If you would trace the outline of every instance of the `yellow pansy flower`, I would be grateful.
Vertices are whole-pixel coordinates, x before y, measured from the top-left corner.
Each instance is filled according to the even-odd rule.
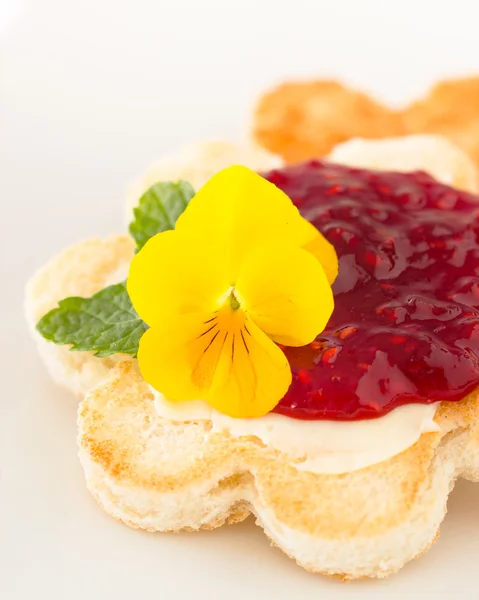
[[[218,173],[203,186],[177,221],[175,230],[160,233],[150,239],[132,261],[127,282],[128,293],[138,314],[150,327],[140,340],[138,359],[143,378],[171,401],[204,400],[223,413],[235,417],[259,417],[271,411],[286,393],[292,378],[290,366],[283,352],[277,345],[300,346],[308,344],[325,328],[334,306],[331,284],[337,274],[338,264],[335,250],[316,229],[302,217],[289,198],[274,185],[245,167],[233,166]]]

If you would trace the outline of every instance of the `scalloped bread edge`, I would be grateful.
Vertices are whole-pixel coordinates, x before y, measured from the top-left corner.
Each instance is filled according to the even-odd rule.
[[[476,393],[459,403],[443,403],[436,417],[442,431],[423,435],[415,445],[398,456],[371,467],[343,475],[317,475],[294,469],[294,461],[251,438],[236,438],[210,433],[208,421],[179,424],[162,420],[154,410],[150,393],[138,373],[134,359],[95,359],[90,353],[72,352],[39,339],[39,349],[54,379],[79,395],[88,393],[79,410],[79,447],[88,487],[106,512],[129,525],[153,531],[211,528],[241,520],[253,511],[271,541],[308,570],[344,578],[383,577],[398,570],[407,561],[424,552],[435,539],[445,513],[448,494],[458,476],[479,480],[479,403]],[[134,249],[126,235],[102,240],[89,240],[72,247],[40,270],[27,288],[27,314],[31,325],[62,297],[69,295],[89,295],[124,273]],[[453,183],[468,159],[459,152],[446,170],[441,162],[442,177],[429,163],[427,169],[440,179],[448,176]],[[409,166],[416,147],[411,139],[409,146],[402,141],[397,153],[404,152]],[[382,148],[393,140],[364,143],[376,146],[375,168],[379,168]],[[414,164],[424,169],[419,151]],[[340,152],[336,149],[336,162],[342,162]],[[472,179],[468,188],[476,189]],[[394,169],[399,170],[397,157]]]
[[[252,512],[272,542],[307,570],[345,578],[384,577],[398,570],[408,561],[426,551],[435,539],[446,511],[447,498],[458,476],[479,481],[479,395],[475,393],[458,403],[441,405],[436,417],[442,431],[423,435],[416,444],[401,454],[379,464],[343,475],[319,475],[298,470],[288,456],[266,446],[256,437],[231,437],[226,433],[211,433],[210,421],[175,423],[158,417],[152,395],[133,361],[119,363],[110,373],[107,379],[88,394],[79,407],[79,448],[88,488],[107,513],[130,526],[151,531],[170,531],[212,529],[226,522],[238,522]]]

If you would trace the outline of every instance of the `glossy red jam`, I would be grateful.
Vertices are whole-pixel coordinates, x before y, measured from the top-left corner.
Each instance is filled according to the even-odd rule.
[[[335,310],[325,331],[308,347],[284,349],[293,369],[293,384],[274,412],[301,419],[353,420],[378,417],[403,404],[459,400],[479,385],[479,197],[442,185],[423,172],[408,174],[367,171],[313,161],[308,163],[271,172],[265,176],[290,197],[304,216],[318,228],[335,247],[339,257],[339,275],[334,284]]]

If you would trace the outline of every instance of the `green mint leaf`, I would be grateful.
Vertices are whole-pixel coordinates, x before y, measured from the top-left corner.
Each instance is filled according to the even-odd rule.
[[[105,288],[89,298],[71,297],[61,300],[58,306],[45,315],[37,324],[37,329],[44,338],[57,344],[72,344],[71,350],[95,352],[95,356],[103,357],[118,353],[128,354],[136,356],[141,336],[146,331],[147,327],[134,310],[127,292],[125,281]]]
[[[139,200],[139,205],[134,210],[134,219],[130,225],[129,230],[137,245],[138,252],[150,238],[156,234],[164,231],[174,229],[177,219],[183,212],[195,193],[191,185],[183,179],[176,183],[169,181],[158,182],[149,188]]]

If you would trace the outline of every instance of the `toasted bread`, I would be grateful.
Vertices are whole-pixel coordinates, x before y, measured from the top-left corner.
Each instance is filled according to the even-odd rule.
[[[344,578],[385,577],[428,549],[436,538],[445,513],[448,495],[458,475],[479,481],[479,395],[475,393],[458,403],[443,403],[435,416],[441,432],[423,434],[417,443],[401,454],[375,465],[343,475],[312,474],[295,468],[294,459],[264,445],[257,437],[231,437],[225,432],[211,432],[211,421],[176,423],[159,417],[154,408],[153,396],[132,361],[116,365],[105,381],[89,393],[79,407],[79,438],[80,456],[89,489],[106,512],[130,526],[151,531],[170,531],[212,529],[225,523],[243,520],[251,511],[272,542],[308,570]]]
[[[73,352],[43,341],[39,348],[55,379],[78,394],[87,393],[79,408],[79,454],[91,492],[107,513],[129,525],[151,531],[209,530],[225,523],[241,521],[253,512],[271,541],[308,570],[344,578],[383,577],[398,570],[408,561],[424,552],[435,540],[446,509],[448,495],[458,475],[479,481],[479,396],[477,392],[457,403],[442,403],[435,416],[440,432],[423,434],[411,448],[376,465],[340,475],[317,474],[296,468],[297,459],[270,447],[254,436],[233,437],[225,432],[212,432],[210,420],[177,423],[161,418],[155,410],[151,392],[139,374],[136,360],[127,357],[97,358],[86,352]],[[41,270],[28,287],[27,311],[31,325],[64,295],[90,295],[108,283],[124,278],[134,247],[125,235],[103,240],[91,240],[72,247]],[[357,155],[346,145],[335,150],[334,160],[365,166],[426,169],[440,179],[475,190],[476,178],[467,158],[444,141],[413,139],[355,144]],[[367,164],[363,164],[363,152],[369,153]]]
[[[469,154],[479,167],[479,76],[445,81],[434,87],[426,96],[402,110],[394,110],[380,104],[367,96],[333,81],[291,82],[283,84],[265,94],[259,101],[255,111],[252,136],[265,148],[280,155],[289,163],[327,155],[335,145],[355,137],[374,139],[393,136],[415,134],[442,134]]]

